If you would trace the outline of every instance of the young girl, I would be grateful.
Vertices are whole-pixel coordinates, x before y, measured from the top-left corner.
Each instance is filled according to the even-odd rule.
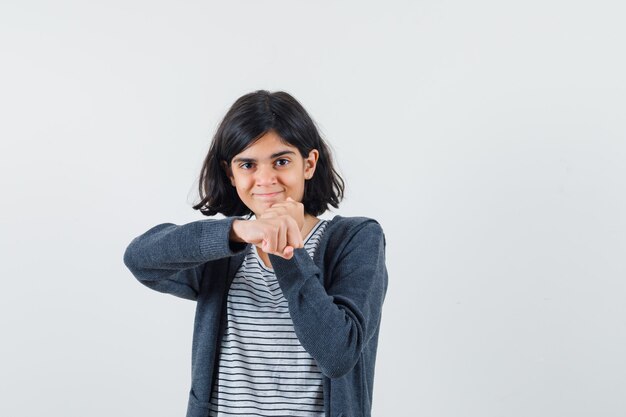
[[[200,203],[193,207],[209,217],[221,212],[226,218],[201,220],[182,225],[161,223],[132,240],[124,254],[124,263],[140,282],[154,290],[197,301],[192,348],[192,378],[186,417],[229,416],[306,416],[359,417],[371,415],[374,375],[381,311],[387,288],[387,272],[385,264],[385,238],[379,223],[369,218],[336,216],[329,221],[318,218],[330,205],[337,208],[343,196],[343,181],[334,168],[330,152],[304,108],[286,92],[257,91],[240,97],[232,106],[217,130],[200,175]]]

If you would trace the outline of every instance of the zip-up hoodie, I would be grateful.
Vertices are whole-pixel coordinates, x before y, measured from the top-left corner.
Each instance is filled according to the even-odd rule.
[[[289,260],[270,254],[269,258],[288,306],[296,334],[302,346],[314,359],[323,375],[325,415],[329,417],[370,417],[371,413],[375,364],[382,309],[388,283],[385,261],[385,237],[379,222],[365,217],[344,217],[336,215],[328,224],[312,259],[304,248],[295,249],[293,257]],[[124,263],[139,281],[153,290],[196,301],[192,349],[192,378],[186,417],[208,417],[210,398],[218,367],[219,350],[226,323],[226,299],[230,285],[250,244],[229,241],[232,222],[240,217],[227,217],[223,219],[204,219],[181,225],[166,223],[155,226],[132,240],[124,252]]]

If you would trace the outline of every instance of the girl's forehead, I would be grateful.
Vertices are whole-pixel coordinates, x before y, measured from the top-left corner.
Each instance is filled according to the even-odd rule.
[[[275,154],[279,153],[283,153],[287,151],[297,153],[297,148],[284,140],[271,130],[262,136],[239,153],[234,157],[242,157],[259,159],[275,157]]]

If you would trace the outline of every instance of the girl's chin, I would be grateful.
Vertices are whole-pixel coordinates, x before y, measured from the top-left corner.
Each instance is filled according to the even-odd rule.
[[[259,202],[254,205],[254,207],[250,207],[250,210],[255,213],[256,216],[259,217],[268,209],[274,204],[278,202],[279,201],[269,201],[267,202]]]

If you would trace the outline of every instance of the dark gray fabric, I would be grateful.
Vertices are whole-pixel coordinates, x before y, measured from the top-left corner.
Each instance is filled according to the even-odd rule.
[[[304,248],[296,249],[291,260],[269,254],[271,263],[288,304],[296,333],[302,345],[316,361],[324,376],[324,403],[326,415],[332,417],[365,417],[371,415],[374,374],[380,321],[388,280],[385,258],[385,236],[378,222],[370,218],[335,216],[329,223],[312,260]],[[235,273],[243,260],[248,245],[229,242],[229,235],[232,223],[237,217],[201,220],[182,225],[166,223],[155,226],[131,241],[124,254],[124,263],[141,283],[157,291],[197,301],[192,346],[192,378],[186,417],[208,417],[212,385],[218,365],[219,348],[225,325],[226,295]]]

